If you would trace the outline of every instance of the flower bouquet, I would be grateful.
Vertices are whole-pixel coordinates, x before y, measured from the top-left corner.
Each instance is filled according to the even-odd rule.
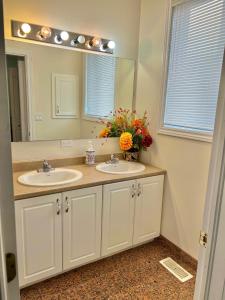
[[[136,111],[131,111],[127,109],[120,108],[110,113],[109,119],[99,121],[106,127],[100,132],[99,137],[103,138],[114,137],[119,137],[120,148],[124,153],[124,158],[127,160],[138,160],[139,156],[139,153],[141,149],[145,150],[152,145],[152,138],[149,132],[148,128],[149,124],[148,121],[147,112],[145,112],[142,118],[139,118]]]

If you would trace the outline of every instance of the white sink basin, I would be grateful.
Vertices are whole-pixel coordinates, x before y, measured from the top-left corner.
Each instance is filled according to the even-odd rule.
[[[57,169],[52,170],[49,172],[43,172],[33,171],[26,173],[22,175],[18,178],[18,182],[25,185],[34,186],[51,186],[67,184],[74,182],[78,180],[83,176],[81,172],[77,170],[60,168],[55,168]]]
[[[105,173],[116,174],[131,174],[141,172],[145,170],[145,167],[142,163],[123,161],[121,160],[117,163],[101,163],[96,166],[96,168],[97,170]]]

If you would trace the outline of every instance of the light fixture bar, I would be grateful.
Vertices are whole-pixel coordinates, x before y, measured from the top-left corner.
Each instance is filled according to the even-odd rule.
[[[93,51],[101,52],[111,54],[113,54],[114,47],[109,47],[112,43],[115,47],[115,42],[107,39],[78,33],[57,29],[44,25],[40,25],[24,22],[12,20],[11,22],[12,34],[13,37],[37,41],[43,43],[48,43],[60,46],[64,46],[77,49]]]

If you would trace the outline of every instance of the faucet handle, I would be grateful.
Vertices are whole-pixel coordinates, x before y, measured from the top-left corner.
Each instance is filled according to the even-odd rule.
[[[111,160],[115,160],[116,159],[116,155],[115,154],[111,154]]]

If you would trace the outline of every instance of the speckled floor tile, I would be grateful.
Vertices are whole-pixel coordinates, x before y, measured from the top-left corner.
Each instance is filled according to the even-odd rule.
[[[87,300],[91,299],[102,300],[171,300],[189,300],[193,299],[196,269],[196,263],[187,255],[163,238],[159,238],[152,242],[124,252],[94,263],[79,268],[69,272],[21,290],[21,300]],[[169,256],[174,259],[192,274],[194,278],[184,283],[179,282],[175,277],[162,267],[159,261]]]

